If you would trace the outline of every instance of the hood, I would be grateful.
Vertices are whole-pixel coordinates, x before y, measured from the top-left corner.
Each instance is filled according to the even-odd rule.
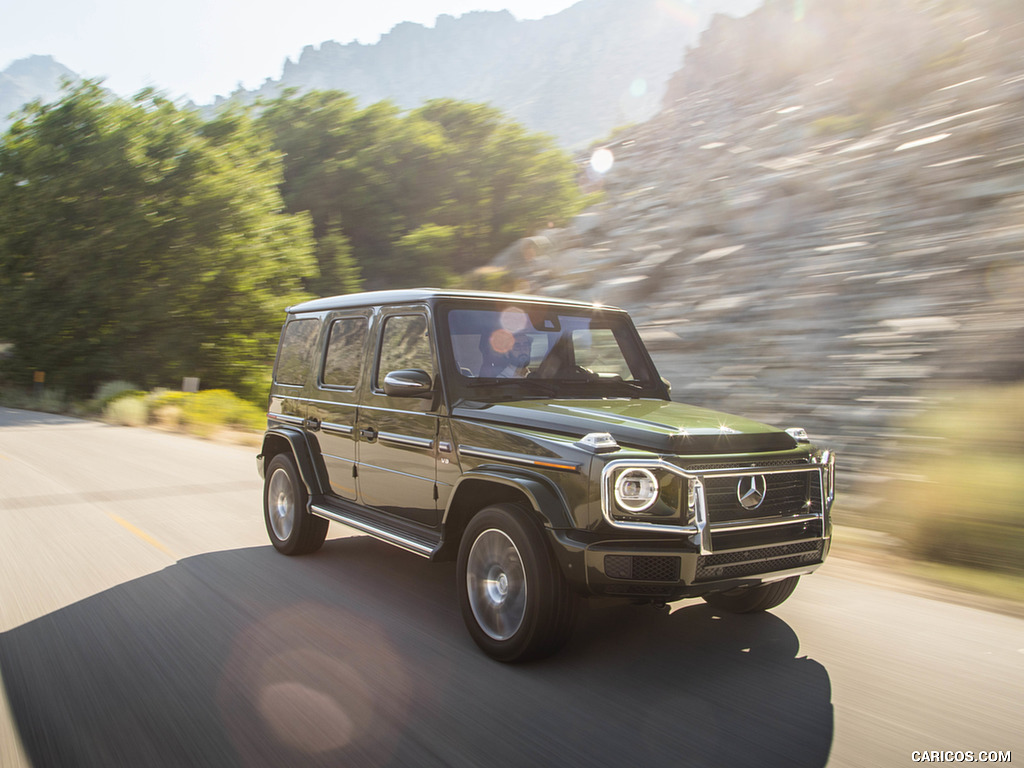
[[[784,431],[749,419],[675,402],[649,399],[631,400],[564,400],[552,401],[532,400],[481,405],[462,405],[454,409],[453,415],[462,419],[528,428],[580,438],[591,432],[609,432],[621,446],[670,454],[699,455],[733,453],[753,453],[794,449],[798,443]]]

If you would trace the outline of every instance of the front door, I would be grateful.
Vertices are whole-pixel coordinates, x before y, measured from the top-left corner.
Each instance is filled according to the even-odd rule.
[[[358,490],[361,503],[420,524],[436,526],[439,522],[436,494],[436,444],[439,418],[435,398],[426,399],[388,396],[383,391],[384,376],[390,371],[407,369],[423,369],[437,381],[436,357],[426,307],[410,307],[390,310],[379,318],[377,353],[372,369],[373,378],[360,405],[357,420],[358,460]]]

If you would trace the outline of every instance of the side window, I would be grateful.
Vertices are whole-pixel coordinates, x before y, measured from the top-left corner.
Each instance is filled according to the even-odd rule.
[[[323,367],[322,379],[324,386],[353,388],[357,386],[360,377],[367,327],[367,320],[364,316],[338,319],[332,324]]]
[[[315,319],[304,319],[290,321],[285,327],[282,333],[275,377],[275,381],[280,384],[300,386],[304,385],[312,365],[312,361],[320,328],[320,321]]]
[[[597,328],[590,330],[574,330],[572,336],[575,355],[575,363],[588,369],[595,373],[616,376],[626,379],[631,378],[631,374],[618,343],[612,331],[606,328]]]
[[[380,360],[374,385],[379,389],[386,373],[396,370],[407,369],[422,369],[434,376],[433,359],[427,325],[427,318],[423,315],[398,315],[387,318],[384,326],[380,356]]]

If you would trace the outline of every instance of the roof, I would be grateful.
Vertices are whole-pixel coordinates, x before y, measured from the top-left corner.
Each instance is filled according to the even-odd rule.
[[[348,294],[310,300],[287,308],[287,312],[294,313],[318,312],[348,308],[419,303],[433,301],[439,299],[457,299],[507,303],[534,303],[592,309],[596,304],[585,302],[531,295],[468,290],[425,288],[389,290]],[[602,308],[614,310],[618,308],[601,306]]]

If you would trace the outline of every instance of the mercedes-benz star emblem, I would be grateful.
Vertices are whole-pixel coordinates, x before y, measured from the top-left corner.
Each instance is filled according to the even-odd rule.
[[[767,488],[767,483],[766,478],[762,475],[755,476],[747,476],[740,478],[737,487],[737,497],[740,503],[745,509],[752,510],[758,508],[764,500]]]

